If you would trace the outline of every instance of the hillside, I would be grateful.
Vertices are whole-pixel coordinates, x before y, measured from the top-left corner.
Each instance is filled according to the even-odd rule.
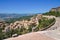
[[[53,21],[55,24],[55,20],[53,16],[51,19],[49,15],[49,17],[46,16],[45,18],[44,15],[40,14],[36,14],[38,15],[28,16],[24,16],[20,18],[15,20],[14,22],[11,20],[9,20],[13,22],[9,23],[7,22],[5,23],[1,22],[0,25],[1,23],[0,27],[0,31],[1,29],[0,33],[2,33],[2,35],[0,34],[1,35],[1,39],[3,39],[13,37],[16,35],[16,36],[21,35],[28,33],[33,32],[44,30],[49,27],[49,26]],[[47,25],[47,23],[48,23],[48,24]],[[2,27],[2,25],[3,25],[3,26]],[[4,35],[4,36],[3,37],[3,35]]]

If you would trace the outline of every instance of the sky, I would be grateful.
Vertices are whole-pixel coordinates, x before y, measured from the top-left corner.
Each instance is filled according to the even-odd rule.
[[[42,13],[47,12],[52,8],[54,8],[60,6],[60,0],[0,0],[0,13],[21,13],[19,14],[24,13]]]

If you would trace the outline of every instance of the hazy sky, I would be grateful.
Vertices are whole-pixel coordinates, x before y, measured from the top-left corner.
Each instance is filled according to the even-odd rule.
[[[60,6],[60,0],[0,0],[0,13],[41,13],[49,11],[52,7],[56,7]]]

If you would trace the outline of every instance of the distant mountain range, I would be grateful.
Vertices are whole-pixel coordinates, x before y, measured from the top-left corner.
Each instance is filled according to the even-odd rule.
[[[28,16],[33,15],[35,14],[9,14],[5,13],[5,14],[0,13],[0,19],[2,19],[7,20],[8,18],[8,20],[14,18],[18,18],[24,16]]]
[[[24,16],[32,15],[34,14],[0,14],[0,18],[16,18]]]

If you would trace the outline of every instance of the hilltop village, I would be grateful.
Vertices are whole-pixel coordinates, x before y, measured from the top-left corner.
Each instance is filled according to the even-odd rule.
[[[10,24],[9,26],[4,29],[6,29],[10,28],[11,29],[15,29],[23,27],[27,29],[29,29],[27,28],[31,25],[33,25],[37,26],[39,24],[38,21],[39,20],[43,17],[41,16],[43,15],[39,14],[35,17],[30,18],[30,20],[25,19],[27,20],[17,21],[15,22]]]
[[[15,29],[24,27],[24,28],[28,29],[30,25],[38,26],[39,22],[37,21],[40,20],[42,18],[42,14],[38,14],[37,16],[32,16],[34,17],[30,18],[30,20],[25,19],[27,20],[17,21],[13,23],[9,23],[11,24],[9,26],[6,22],[5,24],[4,21],[1,21],[0,23],[1,27],[4,26],[2,27],[6,26],[4,30],[5,32],[9,30],[14,29],[15,31]]]

